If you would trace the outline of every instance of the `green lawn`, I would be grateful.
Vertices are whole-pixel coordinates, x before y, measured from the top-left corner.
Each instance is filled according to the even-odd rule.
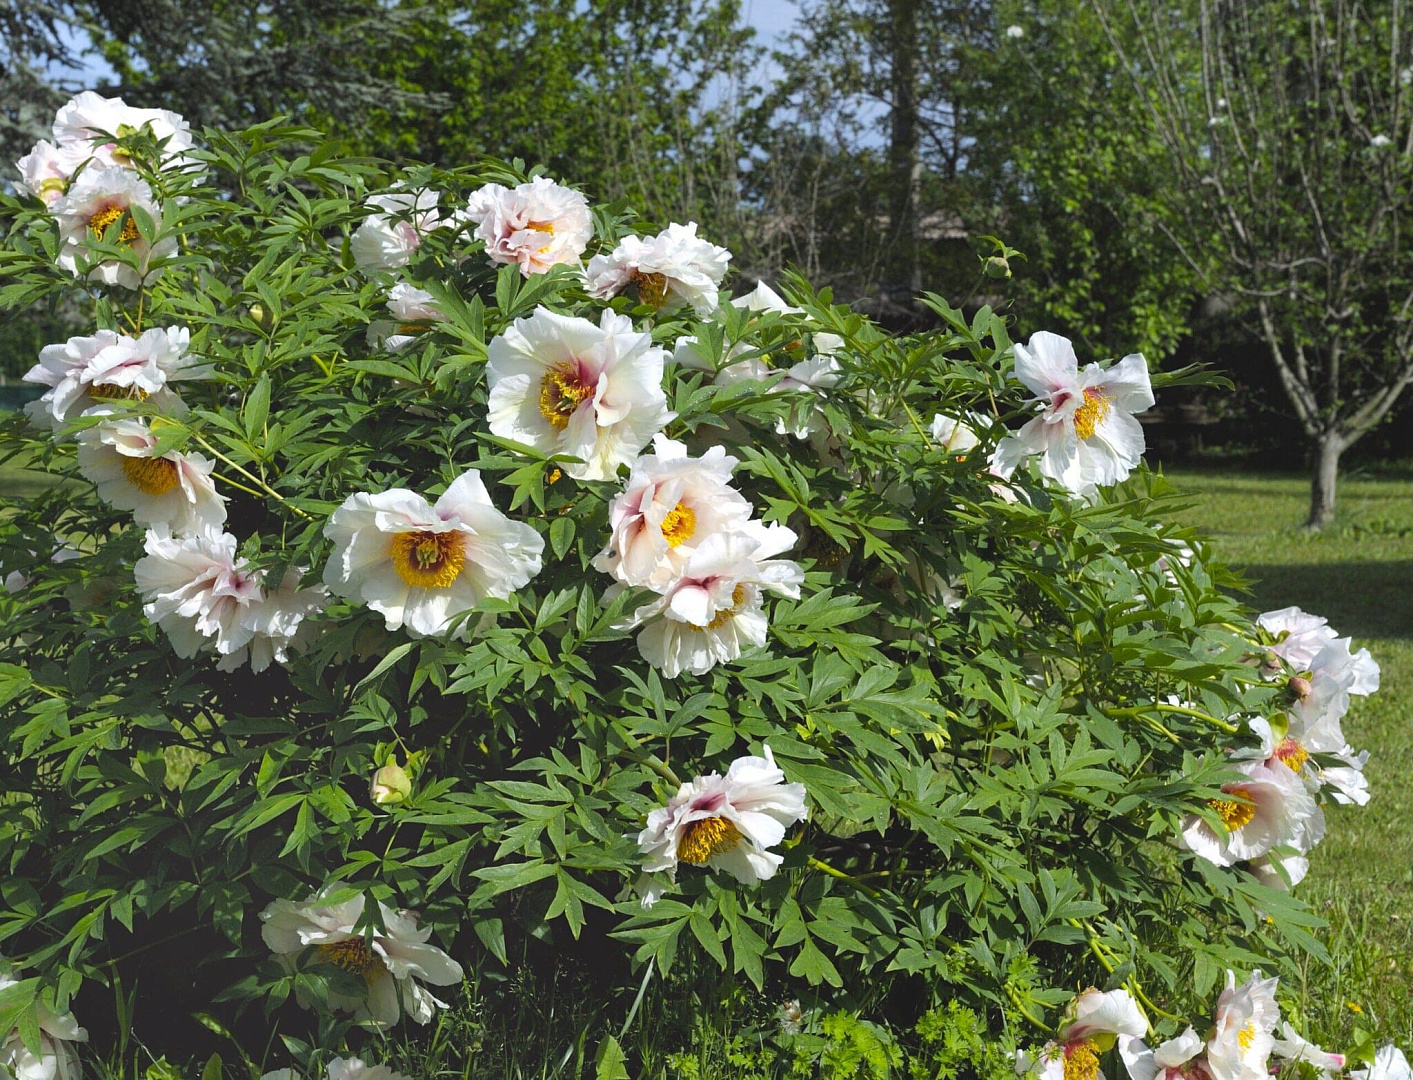
[[[1312,855],[1310,876],[1298,889],[1331,919],[1330,942],[1340,966],[1333,974],[1312,972],[1312,999],[1318,986],[1327,1000],[1310,1003],[1335,1033],[1351,1033],[1355,1024],[1407,1042],[1413,1035],[1413,776],[1413,476],[1403,479],[1347,478],[1340,487],[1337,524],[1321,535],[1307,535],[1300,528],[1309,495],[1304,477],[1169,470],[1169,479],[1198,499],[1182,517],[1212,536],[1214,556],[1242,569],[1253,585],[1252,603],[1259,611],[1294,605],[1327,617],[1336,629],[1370,650],[1382,668],[1381,691],[1367,699],[1357,699],[1343,727],[1352,744],[1371,753],[1366,771],[1374,794],[1368,807],[1334,807],[1328,814],[1328,836]],[[1350,1000],[1365,1011],[1361,1015],[1347,1004]]]

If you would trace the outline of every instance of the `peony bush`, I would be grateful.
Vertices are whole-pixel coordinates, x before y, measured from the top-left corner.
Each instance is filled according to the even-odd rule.
[[[1152,375],[1142,357],[1081,365],[1070,342],[1046,332],[1014,345],[1004,316],[986,306],[969,317],[929,294],[939,330],[895,337],[797,279],[732,289],[728,252],[679,222],[660,231],[520,163],[390,173],[380,162],[338,158],[315,132],[278,122],[195,135],[178,115],[84,93],[64,108],[3,207],[0,306],[12,311],[81,296],[92,326],[43,350],[27,377],[44,395],[2,427],[5,458],[51,474],[52,486],[1,515],[0,752],[3,756],[0,1075],[78,1076],[89,1032],[151,955],[208,1029],[236,1039],[252,1075],[384,1078],[387,1034],[433,1021],[470,974],[577,962],[606,988],[704,972],[786,1002],[783,1036],[808,1049],[840,1010],[922,1021],[918,1031],[985,1032],[974,1061],[1059,1079],[1256,1080],[1281,1060],[1333,1074],[1347,1062],[1310,1044],[1281,1012],[1279,976],[1323,952],[1295,887],[1331,818],[1368,799],[1363,762],[1339,729],[1352,697],[1377,690],[1378,665],[1317,617],[1292,609],[1252,617],[1198,537],[1171,524],[1172,493],[1142,465],[1141,414],[1161,386],[1203,377],[1192,371]],[[1367,1080],[1407,1076],[1403,1055],[1389,1047],[1367,1062]]]

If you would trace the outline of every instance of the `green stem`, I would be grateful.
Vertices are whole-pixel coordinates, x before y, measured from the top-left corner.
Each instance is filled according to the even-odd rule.
[[[1240,727],[1196,709],[1155,702],[1141,707],[1114,709],[1106,710],[1110,716],[1124,716],[1147,720],[1156,723],[1144,714],[1150,710],[1166,713],[1186,716],[1201,720],[1229,734],[1236,734],[1242,731]]]
[[[1006,994],[1023,1017],[1039,1029],[1048,1033],[1050,1030],[1044,1022],[1037,1018],[1029,1011],[1016,992],[1008,983],[1005,987]]]
[[[810,867],[837,879],[848,882],[858,888],[872,898],[877,899],[881,894],[855,877],[844,872],[813,856],[809,856],[807,861]]]
[[[213,455],[260,488],[260,492],[280,502],[297,515],[307,520],[313,520],[312,516],[289,503],[285,498],[263,481],[235,462],[213,446],[198,433],[193,431],[192,436],[194,440]]]

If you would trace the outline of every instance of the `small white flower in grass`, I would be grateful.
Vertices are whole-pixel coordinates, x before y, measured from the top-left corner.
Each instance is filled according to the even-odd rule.
[[[804,784],[786,782],[768,745],[763,747],[764,757],[746,756],[733,761],[724,777],[714,772],[683,784],[667,806],[651,812],[638,838],[646,875],[662,875],[674,883],[679,862],[725,872],[747,885],[773,877],[784,858],[768,849],[782,842],[787,826],[808,819]],[[644,894],[644,906],[652,906],[661,886]]]
[[[558,264],[577,264],[593,233],[593,221],[586,196],[542,176],[512,188],[496,184],[485,185],[470,196],[466,209],[457,215],[475,223],[474,236],[484,242],[487,256],[493,264],[518,264],[523,277],[545,272]]]
[[[393,270],[407,265],[420,247],[426,235],[443,223],[438,212],[439,192],[432,190],[423,190],[415,192],[393,192],[369,197],[365,204],[381,212],[370,215],[352,234],[349,244],[356,266],[365,271]]]
[[[447,317],[438,307],[431,293],[406,283],[399,283],[390,290],[387,305],[393,319],[373,321],[368,327],[367,340],[369,347],[397,351],[414,342],[417,336],[431,330],[436,323],[447,321]]]
[[[238,558],[236,537],[210,528],[192,536],[173,538],[164,525],[147,531],[145,544],[146,556],[135,563],[134,572],[137,588],[145,601],[144,616],[164,629],[178,656],[189,659],[208,646],[224,658],[240,654],[250,643],[255,632],[248,619],[251,613],[265,598],[257,575],[248,572],[246,559]]]
[[[540,571],[543,540],[530,525],[507,518],[493,504],[478,471],[473,468],[456,479],[434,505],[415,492],[400,488],[378,493],[360,493],[350,496],[331,516],[323,532],[336,546],[324,569],[324,582],[333,594],[361,602],[382,614],[390,631],[405,627],[414,638],[447,634],[453,620],[488,597],[507,598]],[[468,633],[464,623],[457,635]]]
[[[72,1013],[56,1014],[40,1003],[37,1013],[38,1048],[27,1047],[18,1025],[0,1033],[0,1076],[10,1080],[80,1080],[82,1068],[74,1043],[88,1042],[88,1032],[77,1023]],[[0,957],[0,994],[20,981],[12,965]]]
[[[1181,1035],[1160,1044],[1156,1049],[1151,1049],[1140,1039],[1130,1035],[1121,1035],[1118,1040],[1119,1053],[1131,1080],[1181,1080],[1189,1076],[1206,1078],[1205,1067],[1194,1060],[1205,1051],[1205,1042],[1190,1025]]]
[[[99,497],[117,509],[130,510],[138,525],[167,525],[173,533],[192,533],[223,524],[226,518],[226,499],[217,492],[211,477],[214,463],[197,453],[186,454],[175,451],[155,456],[158,439],[144,419],[119,417],[78,432],[77,461],[81,474],[95,483]]]
[[[496,435],[532,446],[547,454],[564,454],[581,458],[583,463],[565,463],[564,472],[578,480],[612,480],[621,464],[629,464],[656,433],[673,418],[663,390],[664,354],[648,334],[635,331],[631,319],[605,309],[598,324],[538,308],[532,316],[520,319],[489,343],[487,367],[489,429]]]
[[[1140,1036],[1148,1030],[1147,1020],[1127,991],[1122,989],[1104,992],[1091,988],[1081,993],[1070,1003],[1055,1040],[1045,1044],[1037,1060],[1022,1051],[1017,1055],[1016,1070],[1019,1075],[1032,1074],[1044,1080],[1100,1080],[1103,1076],[1099,1063],[1099,1055],[1112,1047],[1117,1035]]]
[[[1323,833],[1323,814],[1298,776],[1279,760],[1266,763],[1244,763],[1240,767],[1246,779],[1224,785],[1222,798],[1211,801],[1210,806],[1226,827],[1224,836],[1203,818],[1193,814],[1185,821],[1182,835],[1183,843],[1196,854],[1219,866],[1263,857],[1277,847],[1291,847],[1303,852],[1313,845],[1312,837]]]
[[[360,895],[337,904],[324,904],[318,895],[303,903],[280,899],[273,902],[261,912],[263,942],[277,955],[290,961],[312,949],[312,958],[334,965],[363,980],[367,990],[359,997],[331,990],[328,1003],[335,1009],[353,1012],[356,1019],[371,1019],[386,1026],[396,1023],[404,1013],[420,1025],[430,1022],[437,1008],[447,1008],[422,985],[449,986],[463,981],[462,967],[429,941],[431,928],[419,929],[414,914],[393,910],[378,902],[383,929],[367,935],[355,928],[364,911],[365,898]]]
[[[646,239],[632,235],[625,237],[609,255],[597,255],[590,260],[586,271],[589,294],[600,299],[610,299],[633,285],[641,302],[655,309],[669,308],[688,303],[698,315],[704,317],[717,309],[719,287],[728,267],[731,252],[698,237],[696,222],[684,226],[674,223],[657,236]]]
[[[1344,1055],[1325,1051],[1317,1045],[1300,1036],[1289,1022],[1284,1022],[1283,1027],[1283,1038],[1274,1040],[1273,1053],[1276,1058],[1288,1063],[1304,1063],[1312,1066],[1322,1078],[1327,1078],[1345,1067],[1346,1059]]]
[[[15,164],[20,173],[20,186],[51,208],[61,199],[71,178],[81,164],[93,157],[89,148],[82,146],[57,146],[42,139]]]
[[[1280,1020],[1279,1009],[1274,996],[1279,979],[1261,979],[1259,970],[1244,984],[1237,986],[1234,972],[1228,971],[1226,988],[1219,998],[1212,1031],[1207,1040],[1207,1067],[1214,1080],[1267,1080],[1269,1057],[1274,1045],[1274,1032]]]
[[[630,587],[665,588],[680,572],[707,537],[740,528],[752,517],[751,504],[730,486],[732,471],[739,462],[718,445],[699,458],[689,457],[685,446],[660,434],[654,437],[654,451],[635,460],[623,493],[614,498],[609,510],[611,537],[605,549],[594,560],[594,567]]]
[[[701,676],[719,664],[736,660],[746,647],[765,645],[768,623],[762,604],[762,593],[767,590],[797,599],[804,574],[796,562],[771,558],[796,544],[796,535],[785,526],[749,522],[732,532],[711,535],[698,547],[680,573],[654,602],[639,608],[624,626],[642,626],[636,641],[641,656],[670,679],[685,671]]]
[[[1392,140],[1389,136],[1382,134],[1376,134],[1370,140],[1370,146],[1374,148],[1383,148],[1392,145]]]
[[[1006,32],[1006,36],[1014,41],[1025,37],[1025,31],[1022,26],[1013,24],[1007,27]]]
[[[58,110],[53,127],[56,144],[62,147],[80,150],[104,165],[129,166],[131,160],[119,151],[114,141],[99,141],[101,136],[124,137],[145,130],[153,139],[163,144],[161,166],[165,168],[180,167],[187,162],[183,154],[194,146],[188,123],[180,114],[164,109],[143,109],[126,105],[122,98],[106,98],[93,91],[83,91]]]
[[[89,261],[89,246],[92,241],[102,240],[116,228],[116,242],[131,248],[137,255],[137,268],[115,260],[98,263],[88,274],[89,280],[136,289],[159,272],[147,269],[153,260],[170,256],[176,252],[176,238],[169,236],[151,245],[141,236],[131,211],[136,207],[147,213],[157,227],[161,225],[162,213],[148,184],[133,171],[122,168],[85,169],[53,209],[62,245],[57,260],[59,266],[78,276],[80,256]]]
[[[1413,1080],[1413,1071],[1402,1050],[1391,1043],[1377,1050],[1373,1063],[1366,1069],[1352,1070],[1349,1074],[1350,1080]]]
[[[40,351],[39,363],[25,374],[24,380],[49,387],[37,402],[32,403],[26,410],[37,425],[53,427],[98,405],[117,400],[144,400],[166,414],[181,415],[185,406],[169,384],[177,381],[209,378],[213,368],[187,352],[190,333],[186,327],[153,328],[135,338],[109,330],[100,330],[92,336],[72,337],[65,343],[48,345]]]
[[[1133,415],[1152,407],[1154,400],[1146,364],[1141,354],[1132,354],[1105,370],[1093,362],[1080,371],[1070,340],[1042,330],[1033,335],[1028,345],[1015,345],[1016,377],[1035,393],[1042,411],[1015,434],[1001,440],[991,458],[998,474],[1009,477],[1026,458],[1040,455],[1040,473],[1078,495],[1089,495],[1095,488],[1121,482],[1140,461],[1144,448],[1144,433]]]

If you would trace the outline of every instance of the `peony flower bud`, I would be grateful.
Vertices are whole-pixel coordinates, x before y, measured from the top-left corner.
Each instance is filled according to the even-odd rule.
[[[375,804],[381,806],[394,806],[405,802],[411,793],[411,782],[405,770],[393,760],[374,772],[370,787],[370,797]]]
[[[1009,279],[1012,275],[1012,271],[1006,258],[1001,256],[991,256],[985,261],[984,272],[987,277],[1000,280]]]
[[[1301,676],[1292,676],[1288,683],[1289,690],[1297,701],[1307,701],[1312,691],[1311,680]]]

